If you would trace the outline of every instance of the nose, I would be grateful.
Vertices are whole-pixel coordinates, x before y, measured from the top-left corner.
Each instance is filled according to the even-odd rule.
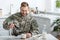
[[[27,11],[23,11],[23,14],[27,13],[25,12]]]
[[[25,12],[22,13],[25,14]]]

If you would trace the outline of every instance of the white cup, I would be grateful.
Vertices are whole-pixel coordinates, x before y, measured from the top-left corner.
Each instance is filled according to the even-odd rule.
[[[25,39],[26,38],[26,34],[21,34],[21,38]]]

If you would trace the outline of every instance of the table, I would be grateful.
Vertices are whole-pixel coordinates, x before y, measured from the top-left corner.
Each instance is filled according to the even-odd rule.
[[[43,34],[40,35],[39,33],[40,37],[36,37],[38,38],[34,37],[33,37],[28,40],[59,40],[52,35],[50,34],[46,34],[44,35],[46,36],[42,36],[45,34],[42,35]],[[44,37],[44,38],[43,39],[43,37]]]
[[[59,40],[52,35],[50,34],[45,34],[45,36],[42,35],[43,34],[39,34],[37,35],[36,35],[30,38],[26,39],[27,40],[44,40],[43,36],[44,37],[45,37],[45,40]],[[20,37],[12,36],[0,36],[0,40],[21,40]]]
[[[54,36],[50,34],[46,34],[45,37],[46,39],[44,40],[58,40],[58,39],[54,37]],[[38,38],[41,39],[43,37]]]

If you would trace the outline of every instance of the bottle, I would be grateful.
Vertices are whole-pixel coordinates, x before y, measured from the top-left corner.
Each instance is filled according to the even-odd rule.
[[[38,7],[36,7],[36,14],[38,14]]]
[[[12,29],[10,27],[9,32],[9,36],[12,36]]]
[[[46,33],[47,35],[46,30],[46,25],[43,25],[42,37],[42,40],[46,40]]]
[[[0,9],[0,18],[2,15],[2,9]]]

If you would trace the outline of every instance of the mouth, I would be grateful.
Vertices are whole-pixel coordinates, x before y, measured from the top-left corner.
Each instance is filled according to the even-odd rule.
[[[26,16],[28,14],[26,13],[22,13],[23,16]]]

